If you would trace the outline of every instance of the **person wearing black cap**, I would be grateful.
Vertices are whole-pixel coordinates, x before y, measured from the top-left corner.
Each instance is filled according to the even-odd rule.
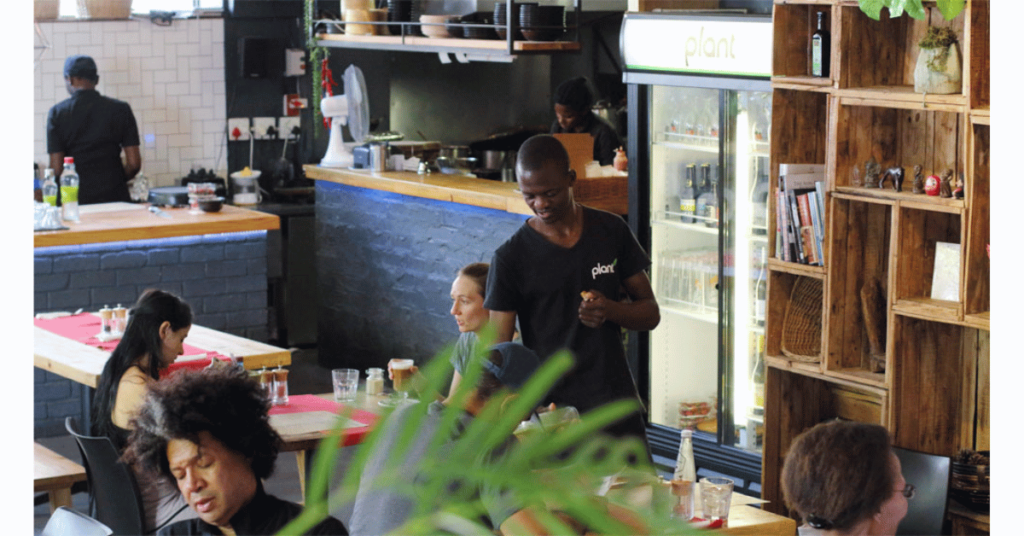
[[[79,204],[89,204],[130,200],[127,182],[136,176],[141,167],[138,127],[130,106],[125,102],[100,95],[95,88],[99,80],[96,64],[90,56],[74,55],[67,58],[64,69],[66,87],[71,97],[55,105],[50,109],[47,120],[47,150],[50,155],[50,165],[58,179],[62,173],[64,157],[72,156],[80,179]],[[125,156],[125,163],[121,159],[122,149]]]
[[[551,126],[550,133],[589,133],[594,139],[593,158],[603,166],[613,164],[616,149],[622,145],[615,130],[609,123],[592,112],[594,100],[588,81],[585,77],[577,77],[565,81],[556,88],[554,99],[554,108],[556,119]]]

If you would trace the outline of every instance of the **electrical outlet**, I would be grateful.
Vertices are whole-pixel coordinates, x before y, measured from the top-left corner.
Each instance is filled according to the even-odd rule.
[[[254,117],[252,120],[255,139],[262,140],[275,139],[277,136],[277,123],[276,118],[270,117]]]
[[[228,137],[229,141],[248,141],[250,138],[250,120],[247,118],[229,118],[227,126],[228,132]]]
[[[295,94],[287,94],[283,96],[283,116],[293,117],[294,116],[299,116],[301,109],[307,108],[307,99],[301,98],[296,92]]]
[[[295,129],[301,129],[300,117],[280,117],[278,121],[279,137],[283,139],[293,139],[300,132],[295,132]]]

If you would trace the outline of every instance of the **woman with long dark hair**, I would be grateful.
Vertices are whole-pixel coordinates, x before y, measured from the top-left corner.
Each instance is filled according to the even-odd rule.
[[[192,326],[192,312],[189,305],[173,294],[157,289],[150,289],[143,292],[132,309],[125,332],[105,365],[93,398],[92,413],[92,434],[109,437],[120,453],[124,451],[131,428],[131,420],[138,412],[152,384],[158,380],[160,372],[166,369],[183,351],[183,342]],[[186,504],[175,487],[152,479],[136,470],[136,476],[142,496],[147,532],[172,519],[179,520],[194,516],[190,509],[182,509]],[[184,515],[174,517],[179,511]]]

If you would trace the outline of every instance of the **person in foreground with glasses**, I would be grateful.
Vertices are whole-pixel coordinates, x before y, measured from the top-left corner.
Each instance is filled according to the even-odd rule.
[[[786,504],[798,512],[806,524],[798,529],[799,536],[818,535],[893,535],[908,510],[908,500],[914,496],[914,487],[905,481],[899,460],[893,452],[888,430],[878,425],[841,421],[833,421],[819,424],[804,432],[794,440],[786,456],[782,472],[782,488]]]

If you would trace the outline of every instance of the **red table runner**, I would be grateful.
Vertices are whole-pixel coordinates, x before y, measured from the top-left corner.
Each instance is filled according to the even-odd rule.
[[[38,327],[64,337],[107,352],[112,352],[119,343],[119,339],[104,342],[95,337],[101,332],[102,322],[101,318],[91,313],[82,313],[51,319],[34,318],[34,325]],[[207,354],[206,358],[174,362],[167,370],[162,372],[162,377],[179,370],[199,370],[209,365],[214,357],[223,361],[230,361],[229,356],[224,356],[216,352],[206,351],[184,343],[184,350],[183,357]]]
[[[352,409],[340,403],[313,395],[291,395],[287,405],[272,407],[269,413],[271,415],[320,411],[326,411],[338,414],[344,414],[352,420],[368,425],[363,427],[346,429],[342,431],[342,446],[349,446],[361,443],[371,428],[376,422],[379,416],[371,412],[352,407]],[[326,431],[321,432],[326,435]]]

